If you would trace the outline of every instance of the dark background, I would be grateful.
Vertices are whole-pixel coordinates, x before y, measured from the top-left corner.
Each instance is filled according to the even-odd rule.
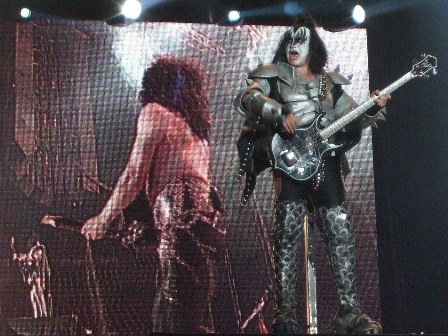
[[[443,0],[407,1],[390,1],[359,1],[365,5],[368,17],[365,24],[368,34],[371,89],[382,88],[410,70],[412,59],[422,53],[428,53],[437,57],[440,65],[438,75],[426,81],[420,78],[413,80],[395,93],[388,107],[388,120],[373,132],[373,139],[381,300],[383,328],[386,333],[444,333],[448,331],[448,267],[446,245],[448,234],[445,212],[448,208],[446,193],[448,182],[446,175],[448,144],[448,119],[445,105],[447,73],[447,24],[448,2]],[[102,20],[111,16],[109,1],[99,1],[99,5],[93,6],[94,1],[79,1],[72,1],[37,1],[30,1],[35,8],[55,16]],[[149,20],[211,23],[218,14],[212,9],[218,2],[177,1],[170,4],[185,10],[170,10],[170,14],[161,8],[145,18]],[[332,29],[348,27],[339,12],[328,11],[334,6],[342,5],[345,1],[326,1],[327,6],[312,10],[323,15],[319,17],[321,24]],[[258,16],[247,20],[246,23],[283,24],[290,18],[275,16]],[[233,2],[245,7],[258,8],[274,2],[255,1]],[[0,10],[2,16],[14,20],[10,15],[13,9],[12,2],[4,1]],[[2,55],[2,70],[11,60],[11,55]],[[221,1],[220,5],[229,4],[229,1]],[[82,10],[74,11],[81,6],[87,6]],[[17,6],[26,1],[15,1]],[[324,2],[314,1],[315,6]],[[94,7],[105,12],[93,11]],[[308,2],[298,1],[302,5]]]
[[[446,195],[448,184],[446,171],[447,165],[448,121],[446,104],[447,58],[447,21],[445,16],[448,11],[448,1],[425,1],[418,4],[409,1],[409,5],[391,12],[387,12],[369,20],[367,26],[368,32],[369,64],[371,88],[383,87],[409,70],[411,58],[425,52],[438,57],[439,67],[438,75],[430,80],[415,79],[394,94],[388,109],[388,121],[373,132],[373,142],[377,214],[380,281],[382,308],[382,318],[386,331],[392,333],[414,332],[443,333],[448,332],[448,291],[447,244],[448,232],[446,214],[448,199]]]

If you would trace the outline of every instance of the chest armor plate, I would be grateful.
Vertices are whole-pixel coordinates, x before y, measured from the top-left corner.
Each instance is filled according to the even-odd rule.
[[[308,124],[315,119],[319,109],[319,100],[318,96],[319,92],[319,79],[317,78],[312,81],[306,81],[300,78],[296,78],[293,87],[282,81],[278,81],[278,91],[283,102],[286,108],[294,113],[298,117],[299,125],[297,126],[302,126]]]

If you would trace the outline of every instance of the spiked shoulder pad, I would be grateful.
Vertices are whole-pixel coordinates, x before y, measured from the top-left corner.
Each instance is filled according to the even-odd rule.
[[[294,76],[293,71],[294,73],[294,68],[288,64],[279,62],[281,63],[275,64],[268,64],[262,65],[256,68],[251,72],[250,72],[248,77],[249,79],[258,78],[266,78],[264,79],[273,78],[278,78],[292,86]]]
[[[328,77],[329,77],[334,84],[344,85],[348,85],[352,83],[349,77],[347,77],[343,75],[339,72],[335,71],[329,71],[327,72],[326,73]]]
[[[269,78],[278,77],[279,75],[279,69],[277,65],[275,64],[265,64],[256,68],[250,72],[248,78]]]

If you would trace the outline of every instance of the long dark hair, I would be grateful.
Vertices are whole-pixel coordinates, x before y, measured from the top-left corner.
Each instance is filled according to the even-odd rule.
[[[181,58],[170,56],[162,56],[157,58],[154,64],[145,70],[142,82],[142,89],[139,93],[140,103],[144,106],[149,103],[153,102],[161,104],[176,113],[180,113],[184,118],[194,133],[203,139],[208,140],[208,134],[210,126],[210,118],[207,92],[203,69],[195,62],[191,59],[187,58]]]
[[[312,73],[316,74],[321,72],[327,63],[328,59],[328,53],[326,47],[316,30],[317,23],[310,14],[305,14],[296,17],[293,28],[296,29],[300,27],[305,27],[309,29],[311,33],[310,40],[309,53],[310,61],[309,66]],[[290,38],[289,30],[282,35],[272,61],[274,63],[283,62],[287,63],[288,62],[285,50]]]

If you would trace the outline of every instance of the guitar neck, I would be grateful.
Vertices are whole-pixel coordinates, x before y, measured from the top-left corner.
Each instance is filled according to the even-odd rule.
[[[333,122],[329,125],[320,131],[319,134],[323,139],[326,139],[340,130],[360,116],[375,104],[376,100],[381,96],[391,93],[415,77],[412,72],[408,72],[400,78],[382,90],[381,91],[378,96],[372,97],[362,104],[342,117]]]

